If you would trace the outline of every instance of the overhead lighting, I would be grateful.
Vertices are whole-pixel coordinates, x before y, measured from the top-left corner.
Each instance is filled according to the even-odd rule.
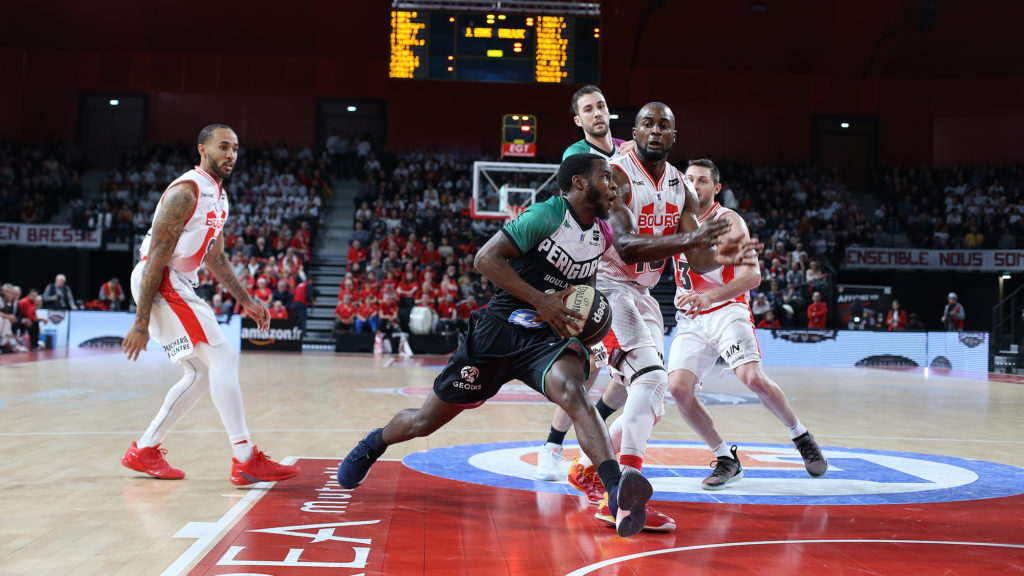
[[[843,122],[840,124],[841,128],[849,128],[850,126],[851,125],[847,122]]]
[[[1011,275],[1009,272],[1005,272],[1001,274],[1001,279],[1007,280],[1011,279]]]
[[[353,112],[357,111],[357,107],[353,105],[349,105],[351,106],[347,106],[347,111],[352,112]]]
[[[610,114],[609,118],[612,120],[616,120],[619,119],[619,115],[617,114]]]
[[[115,99],[110,99],[109,101],[109,105],[112,106],[118,106],[119,104],[119,100]]]

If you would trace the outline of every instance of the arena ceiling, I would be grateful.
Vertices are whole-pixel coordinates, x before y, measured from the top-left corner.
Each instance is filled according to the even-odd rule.
[[[1018,29],[1024,18],[1024,2],[1013,0],[704,0],[607,0],[602,3],[603,68],[743,71],[768,74],[807,74],[864,77],[891,76],[924,77],[1021,76],[1024,72],[1024,36]],[[332,0],[256,1],[219,4],[194,0],[94,0],[54,0],[50,2],[7,2],[0,28],[0,47],[34,51],[233,53],[277,54],[292,57],[351,59],[385,59],[387,54],[388,1],[361,2]],[[929,27],[921,12],[934,6],[934,23]]]

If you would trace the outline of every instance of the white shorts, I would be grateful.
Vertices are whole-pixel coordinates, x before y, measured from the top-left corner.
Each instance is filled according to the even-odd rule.
[[[663,358],[664,354],[664,322],[660,305],[647,289],[621,282],[598,280],[596,285],[609,301],[612,311],[611,329],[603,341],[610,356],[615,348],[625,352],[644,347],[654,347]]]
[[[150,318],[149,332],[152,339],[159,343],[172,361],[176,363],[192,354],[200,342],[216,345],[227,341],[210,306],[197,296],[191,285],[178,273],[165,268],[162,281],[158,291],[154,298]],[[143,269],[147,262],[141,261],[133,270],[131,278],[131,289],[137,303],[140,290]]]
[[[762,360],[749,307],[745,304],[731,303],[720,309],[693,318],[680,312],[676,313],[677,331],[671,343],[668,365],[668,373],[685,368],[697,376],[698,381],[702,380],[713,367],[719,357],[723,357],[733,370],[741,364]]]

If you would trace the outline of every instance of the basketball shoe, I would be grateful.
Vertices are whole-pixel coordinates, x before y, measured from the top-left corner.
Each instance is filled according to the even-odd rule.
[[[614,515],[616,530],[619,536],[626,537],[636,534],[642,530],[646,524],[647,504],[653,492],[653,488],[648,480],[640,473],[632,470],[628,470],[622,473],[618,486],[608,491],[608,498],[607,502],[609,513]]]
[[[345,489],[353,489],[360,485],[366,478],[370,469],[375,462],[386,450],[382,437],[383,429],[379,428],[372,431],[356,445],[339,465],[337,476],[337,483]],[[375,439],[376,435],[380,435],[381,448],[374,448]]]
[[[730,448],[732,456],[726,456],[718,457],[716,461],[712,462],[713,471],[711,475],[702,481],[702,488],[706,490],[720,490],[725,488],[728,483],[741,479],[743,475],[742,467],[737,455],[738,447],[734,445]]]
[[[243,463],[234,458],[232,460],[232,467],[230,480],[232,484],[240,486],[261,482],[273,482],[288,479],[297,475],[300,471],[299,467],[292,465],[285,465],[274,462],[254,445],[252,455],[249,460]]]
[[[579,463],[579,458],[576,458],[570,467],[568,475],[568,482],[586,495],[589,502],[593,504],[598,504],[602,499],[605,493],[605,489],[597,472],[596,467],[592,465],[585,467]]]
[[[548,481],[556,481],[562,476],[564,468],[563,467],[564,460],[562,456],[563,452],[563,446],[549,443],[545,443],[538,451],[537,456],[537,467],[534,476],[535,480]]]
[[[138,448],[136,442],[132,443],[120,462],[127,468],[161,479],[183,479],[186,474],[182,471],[171,467],[163,456],[167,453],[167,449],[161,449],[159,444],[153,447]]]
[[[643,526],[643,530],[655,532],[670,532],[676,529],[676,524],[675,520],[651,507],[647,505],[646,510],[646,519]],[[615,526],[615,520],[610,511],[607,492],[605,492],[596,512],[594,517],[612,526]]]
[[[809,475],[816,478],[824,475],[827,471],[828,465],[827,460],[823,455],[817,443],[813,437],[809,432],[806,432],[793,440],[805,464],[805,467]]]

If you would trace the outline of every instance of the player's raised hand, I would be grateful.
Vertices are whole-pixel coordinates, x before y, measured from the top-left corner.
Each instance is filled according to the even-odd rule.
[[[757,237],[751,238],[727,238],[718,244],[715,256],[715,259],[718,264],[735,266],[745,264],[752,264],[757,262],[757,255],[763,251],[764,247],[763,243],[759,241]]]
[[[570,287],[562,291],[544,294],[534,303],[538,312],[560,338],[568,338],[579,334],[580,327],[577,321],[585,320],[583,316],[571,310],[564,304],[565,298],[574,292],[574,288]]]
[[[704,223],[697,231],[691,233],[693,236],[690,244],[695,247],[710,247],[720,243],[726,238],[731,229],[732,225],[729,220],[723,218]]]

